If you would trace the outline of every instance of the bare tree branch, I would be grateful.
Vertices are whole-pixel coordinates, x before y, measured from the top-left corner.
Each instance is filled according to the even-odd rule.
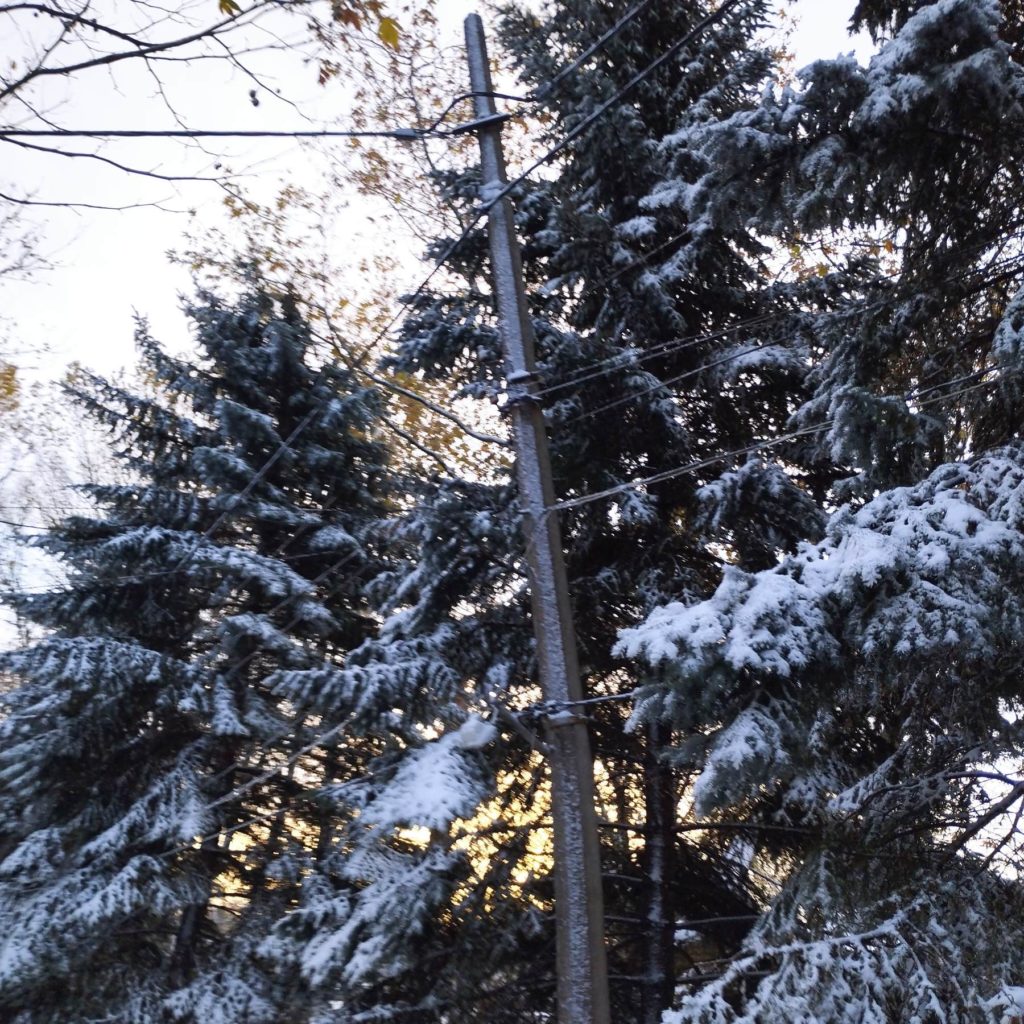
[[[312,119],[271,83],[256,60],[272,52],[301,52],[310,57],[351,38],[345,28],[386,18],[378,0],[257,0],[242,6],[238,0],[185,0],[181,5],[165,5],[154,0],[67,0],[16,0],[0,5],[1,32],[13,41],[0,72],[0,141],[37,153],[96,161],[124,174],[169,182],[221,183],[227,173],[216,176],[189,168],[162,169],[50,142],[31,144],[19,140],[35,138],[94,137],[186,139],[213,162],[223,156],[199,144],[198,139],[294,137],[292,132],[193,130],[193,119],[180,110],[161,71],[163,63],[182,64],[213,60],[231,68],[248,83],[255,104],[257,90],[288,105],[312,127]],[[44,82],[71,81],[100,69],[110,77],[110,90],[117,95],[131,96],[119,69],[128,65],[146,70],[154,83],[157,102],[170,114],[178,128],[166,131],[120,129],[116,124],[108,131],[91,131],[55,123],[48,99],[41,102],[37,90]],[[9,184],[0,200],[23,207],[77,205],[85,209],[113,209],[117,206],[94,202],[60,202],[27,194]],[[310,130],[309,136],[346,135]],[[163,199],[131,206],[161,206]],[[11,104],[17,104],[17,117],[12,117]]]
[[[103,163],[126,173],[168,182],[217,182],[219,178],[211,176],[185,175],[173,175],[124,164],[98,153],[43,146],[0,134],[0,137],[11,144],[27,150],[68,158],[79,158],[90,159]]]
[[[187,212],[182,209],[173,209],[163,205],[170,197],[159,201],[124,204],[101,204],[78,201],[47,201],[15,196],[5,192],[0,191],[0,199],[24,207],[40,207],[70,209],[88,209],[108,211],[121,211],[131,209],[159,209],[171,212],[182,213]]]

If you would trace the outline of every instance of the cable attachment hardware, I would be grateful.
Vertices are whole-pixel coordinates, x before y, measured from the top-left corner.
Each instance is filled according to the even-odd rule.
[[[499,125],[510,119],[512,115],[504,112],[492,113],[459,125],[453,128],[448,130],[446,134],[450,136],[456,136],[476,131],[494,125]]]
[[[560,701],[543,701],[535,704],[519,712],[519,717],[524,721],[538,725],[543,730],[563,728],[581,723],[585,723],[590,720],[577,712],[572,703]]]
[[[537,376],[535,372],[528,370],[518,370],[509,374],[506,379],[507,388],[506,395],[506,405],[510,406],[525,403],[537,403],[538,399],[534,393],[534,388],[537,382]]]
[[[589,720],[587,717],[566,709],[548,714],[543,718],[543,726],[545,730],[553,730],[581,724],[586,724]]]

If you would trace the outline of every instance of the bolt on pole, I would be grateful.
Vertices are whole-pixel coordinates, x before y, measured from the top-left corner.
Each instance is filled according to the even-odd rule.
[[[519,247],[510,200],[492,201],[507,181],[501,138],[501,121],[495,108],[482,19],[474,13],[464,22],[476,127],[481,152],[482,198],[491,204],[488,213],[492,271],[500,332],[508,370],[510,416],[513,430],[520,500],[524,507],[524,529],[541,687],[547,701],[572,703],[583,698],[558,516],[549,510],[554,498],[545,422],[536,398],[534,337],[526,302]],[[552,786],[559,1024],[609,1024],[609,1012],[600,857],[594,797],[593,766],[586,723],[582,717],[568,712],[548,717],[547,740]]]

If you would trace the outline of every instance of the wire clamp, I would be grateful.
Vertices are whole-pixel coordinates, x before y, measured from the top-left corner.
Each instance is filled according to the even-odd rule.
[[[526,722],[539,724],[542,730],[562,728],[588,722],[587,718],[576,711],[571,703],[551,700],[538,702],[519,712],[520,719]]]
[[[495,125],[500,125],[511,118],[511,114],[502,112],[498,112],[484,116],[462,124],[448,130],[447,135],[452,136],[456,136],[473,132]]]
[[[536,373],[530,370],[516,370],[507,376],[506,407],[526,403],[537,403],[538,399],[533,390],[537,382]]]
[[[554,711],[545,715],[542,721],[544,730],[554,730],[587,723],[588,719],[584,716],[567,709]]]

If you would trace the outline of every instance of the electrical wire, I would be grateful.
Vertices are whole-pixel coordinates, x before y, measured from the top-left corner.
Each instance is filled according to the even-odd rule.
[[[291,767],[307,754],[335,737],[352,719],[352,715],[313,737],[280,764],[249,780],[207,805],[208,810],[232,801]],[[690,472],[734,456],[764,449],[798,437],[825,430],[835,420],[830,420],[763,442],[669,471],[604,492],[586,497],[585,501],[594,501],[606,496],[613,490],[617,492],[634,487]],[[564,713],[573,709],[611,703],[621,703],[634,699],[641,690],[637,688],[623,693],[603,695],[572,701],[539,701],[510,713],[526,719]],[[990,381],[964,388],[958,391],[932,398],[921,406],[948,400],[998,382]],[[230,833],[245,825],[266,819],[262,816],[240,826],[235,825],[202,837],[206,841]],[[562,507],[573,507],[584,502],[580,498],[548,508],[549,512]],[[165,854],[170,855],[187,851],[185,846]],[[954,377],[946,386],[956,381]]]
[[[507,197],[536,170],[556,157],[646,80],[701,34],[706,29],[716,24],[734,9],[747,0],[725,0],[717,10],[699,20],[690,30],[677,40],[657,58],[636,74],[610,98],[596,108],[545,153],[532,162],[527,168],[497,191],[478,211],[478,218]]]
[[[559,154],[644,81],[703,31],[717,22],[744,0],[727,0],[716,11],[702,19],[664,53],[639,72],[624,86],[577,125],[556,144],[539,157],[515,178],[505,184],[486,200],[478,206],[458,237],[450,243],[412,294],[402,301],[402,307],[364,348],[364,352],[370,351],[423,293],[433,279],[468,239],[479,222],[489,211],[505,199],[536,170]]]
[[[435,276],[468,238],[472,230],[483,215],[509,195],[510,191],[535,170],[562,151],[573,139],[578,137],[638,85],[703,30],[713,25],[734,7],[738,6],[741,0],[731,0],[703,19],[664,53],[653,60],[648,66],[563,138],[545,154],[480,207],[460,235],[442,254],[411,296],[403,299],[398,310],[361,352],[354,369],[359,370],[358,361],[378,344],[424,291]],[[318,410],[315,406],[303,419],[248,482],[233,504],[237,505],[246,498],[312,421]],[[230,515],[230,509],[226,509],[204,533],[197,545],[196,551]],[[722,365],[723,360],[657,384],[647,391],[652,391],[713,366]],[[642,396],[642,392],[608,404],[604,407],[581,414],[580,418],[591,416],[629,400]],[[621,21],[618,32],[645,6],[642,2]],[[392,389],[386,379],[372,375],[379,386]],[[552,391],[559,387],[568,386],[570,382],[561,382],[547,389]],[[416,393],[401,389],[403,396],[418,398]],[[706,339],[688,339],[687,344],[695,344]],[[186,565],[190,556],[185,556],[179,566]],[[651,358],[658,354],[652,351],[643,355]],[[663,343],[669,352],[672,343]],[[555,508],[572,506],[556,505]],[[431,403],[424,402],[429,409]]]
[[[549,512],[598,500],[614,493],[677,476],[737,455],[767,448],[826,428],[833,420],[791,432],[787,435],[695,463],[606,491],[560,503],[549,508]],[[235,800],[294,765],[304,756],[333,738],[352,721],[352,715],[317,734],[291,754],[279,765],[275,765],[207,804],[207,811]],[[575,708],[629,700],[636,696],[637,690],[625,693],[606,695],[565,702],[539,702],[517,713],[531,715],[558,714]],[[359,553],[356,549],[349,552],[310,582],[314,587],[325,581]],[[975,384],[952,393],[941,395],[921,403],[922,407],[978,390],[996,382],[990,381]],[[200,842],[207,842],[267,818],[262,816],[247,823],[235,824],[200,837]],[[262,647],[258,647],[229,669],[229,673],[236,673],[262,653]],[[215,649],[194,664],[193,668],[211,667],[219,652]],[[293,601],[296,595],[288,595],[263,615],[270,617]],[[162,857],[175,856],[194,848],[194,843],[183,845],[165,852]],[[287,633],[302,617],[298,611],[281,630]],[[953,378],[946,386],[967,378]],[[241,762],[235,762],[231,768],[241,767]],[[337,592],[336,585],[329,593]]]
[[[670,48],[639,72],[621,89],[576,126],[558,143],[537,159],[525,170],[478,206],[458,237],[449,244],[411,295],[404,297],[398,310],[361,350],[355,361],[357,366],[379,343],[412,306],[452,257],[469,238],[479,222],[490,210],[504,200],[537,169],[557,155],[587,130],[646,79],[707,28],[715,24],[745,0],[727,0],[716,11],[702,19],[687,33],[673,44]]]
[[[987,367],[951,380],[946,381],[923,389],[913,389],[906,393],[905,397],[908,402],[914,401],[922,396],[952,385],[972,380],[994,372],[995,367]]]
[[[440,126],[459,104],[478,95],[520,103],[534,103],[535,99],[502,92],[475,93],[469,92],[454,97],[429,124],[423,127],[403,127],[392,129],[362,130],[330,129],[304,129],[284,131],[263,130],[143,129],[70,129],[62,128],[34,129],[0,128],[0,138],[80,138],[109,139],[209,138],[272,139],[287,138],[304,139],[327,138],[382,139],[407,142],[430,138],[449,138],[452,132],[439,130]]]
[[[557,502],[545,509],[546,514],[579,507],[637,489],[669,480],[740,456],[770,449],[801,437],[822,432],[835,424],[836,418],[829,419],[764,441],[760,441],[680,466],[671,468],[649,476],[610,487],[600,491],[582,495]],[[997,379],[980,383],[954,392],[938,396],[918,404],[918,409],[941,402],[947,401],[1001,382]]]
[[[0,519],[0,525],[9,527],[15,529],[39,532],[47,532],[48,527],[18,522],[6,519]]]
[[[644,11],[651,6],[654,0],[641,0],[609,29],[590,45],[575,59],[558,73],[548,82],[534,90],[525,97],[497,91],[477,92],[472,91],[461,94],[450,101],[442,111],[427,126],[418,130],[431,135],[449,135],[462,133],[460,129],[446,132],[439,132],[440,126],[460,103],[481,96],[513,102],[526,106],[544,102],[558,86],[563,81],[577,70],[592,56],[618,35]]]
[[[834,419],[795,431],[775,439],[727,452],[715,457],[688,464],[650,477],[578,499],[572,499],[549,507],[548,512],[574,507],[634,488],[684,474],[736,456],[767,448],[790,440],[826,429],[835,423]],[[529,718],[556,714],[576,708],[611,703],[618,703],[632,700],[642,691],[643,686],[632,690],[614,694],[601,695],[577,700],[557,701],[543,700],[532,703],[511,713]],[[921,407],[949,400],[980,390],[1000,381],[984,382],[936,397],[920,404]],[[991,367],[973,374],[943,382],[928,391],[993,372]]]
[[[420,294],[469,235],[470,231],[484,214],[505,198],[535,170],[556,156],[652,73],[664,64],[700,31],[710,26],[739,4],[740,0],[732,0],[704,19],[689,33],[670,47],[665,53],[630,81],[626,86],[578,125],[559,142],[479,209],[474,219],[452,246],[448,249],[410,299],[403,302],[403,308],[380,333],[373,344],[380,340]],[[549,507],[548,511],[570,508],[602,499],[627,490],[659,482],[715,463],[734,456],[768,448],[790,440],[826,429],[833,421],[827,421],[776,438],[645,478],[592,494],[561,502]],[[378,137],[399,138],[405,140],[419,138],[430,132],[410,129],[391,132],[313,132],[275,133],[202,132],[137,133],[119,132],[102,133],[111,137],[151,137],[155,134],[171,137],[333,137]],[[237,496],[233,504],[237,506],[257,486],[288,447],[312,421],[315,411],[311,410],[285,440],[279,450],[261,467]],[[649,5],[650,0],[645,0],[625,16],[573,64],[544,88],[549,90],[583,62]],[[279,773],[283,766],[278,766],[268,775],[251,781],[241,790],[235,790],[210,805],[215,806],[238,795],[267,778]],[[41,135],[56,134],[97,136],[97,132],[62,132],[25,131],[0,133],[0,139],[5,135]],[[946,401],[994,382],[986,382],[921,403],[921,407],[940,401]],[[340,723],[295,754],[290,763],[341,728]],[[209,530],[204,533],[204,538],[215,532],[230,513],[227,508]],[[593,703],[600,700],[625,699],[625,694],[611,698],[591,698],[581,703]],[[564,382],[547,389],[551,391],[570,385]],[[674,378],[658,384],[662,387],[680,378]],[[337,569],[341,563],[336,563],[324,576]],[[592,415],[602,410],[593,410],[583,415]],[[170,572],[181,571],[180,565]],[[258,652],[253,652],[249,657],[255,657]],[[696,344],[698,340],[694,339],[689,343]],[[354,557],[351,552],[346,558]]]
[[[420,128],[402,128],[386,130],[294,130],[290,131],[173,129],[164,130],[102,129],[0,129],[0,138],[66,137],[71,138],[193,138],[377,138],[401,141],[413,141],[429,137],[445,137],[451,134],[438,129],[458,104],[479,94],[471,92],[456,96],[428,126]],[[543,102],[563,81],[577,70],[592,56],[618,35],[652,4],[653,0],[641,0],[567,66],[541,87],[526,97],[500,92],[486,93],[492,98],[532,104]]]
[[[442,137],[447,133],[435,133],[428,129],[404,128],[385,130],[355,131],[351,130],[298,130],[280,131],[258,130],[202,130],[180,129],[155,130],[105,129],[5,129],[0,129],[0,140],[7,138],[38,137],[113,139],[237,138],[241,139],[280,138],[302,139],[307,138],[368,138],[413,141],[436,134]]]
[[[707,28],[715,24],[745,0],[727,0],[716,11],[703,18],[662,54],[634,76],[630,81],[577,125],[554,146],[550,148],[523,171],[477,207],[473,215],[458,237],[449,244],[411,296],[403,300],[401,308],[364,348],[363,353],[372,350],[394,325],[423,293],[433,279],[470,236],[478,223],[489,211],[505,199],[537,169],[555,157],[627,96],[646,79]],[[643,7],[641,3],[628,17],[635,17]],[[618,31],[628,22],[623,22]]]
[[[604,359],[590,363],[571,373],[561,376],[553,382],[531,392],[532,398],[540,398],[621,370],[633,368],[649,360],[671,355],[695,346],[722,339],[738,332],[800,315],[799,310],[781,310],[774,313],[760,314],[716,331],[667,340],[645,349],[628,348]],[[828,318],[835,319],[857,316],[905,301],[907,296],[893,295],[844,309],[835,310],[825,314]],[[907,398],[914,394],[919,396],[937,388],[948,386],[950,382],[945,382],[923,391],[914,389],[907,393]],[[960,281],[962,274],[951,274],[937,283]],[[980,370],[968,375],[963,380],[984,375],[989,370]],[[968,247],[967,253],[986,247],[982,245]],[[1017,261],[1009,260],[1010,266],[1015,265]]]
[[[457,106],[465,101],[473,99],[478,96],[484,96],[493,99],[502,99],[523,104],[529,104],[534,101],[529,97],[522,97],[507,93],[491,91],[481,92],[474,92],[470,91],[458,95],[449,102],[430,124],[419,130],[429,135],[450,137],[456,132],[450,131],[439,131],[440,126]]]
[[[831,426],[833,421],[829,420],[765,441],[755,442],[747,446],[720,453],[714,456],[662,471],[656,474],[610,487],[603,490],[560,501],[546,508],[545,512],[555,512],[579,507],[633,490],[661,482],[717,464],[735,457],[772,448],[802,436],[820,432]]]
[[[609,410],[623,406],[648,395],[653,394],[669,386],[699,375],[707,371],[733,362],[746,355],[772,347],[769,343],[752,346],[732,352],[699,366],[661,380],[638,391],[568,417],[561,422],[562,426],[593,417]]]
[[[652,4],[653,0],[641,0],[609,29],[593,43],[578,57],[543,86],[533,92],[529,98],[534,102],[542,102],[570,75],[580,68],[586,61],[620,33]]]
[[[816,425],[714,456],[590,495],[569,499],[549,507],[549,511],[575,507],[645,485],[661,482],[687,472],[692,472],[734,457],[773,447],[809,433],[815,433],[834,425],[834,419]],[[974,380],[997,371],[995,367],[986,367],[968,374],[962,375],[921,390],[912,389],[903,395],[904,400],[922,408],[984,388],[999,381],[986,381],[974,386],[943,394],[919,404],[916,399],[946,387]],[[684,378],[701,373],[764,346],[756,346],[694,368],[644,391],[601,406],[564,421],[567,423],[592,416]],[[182,563],[170,569],[138,574],[130,574],[105,578],[101,582],[105,584],[142,583],[180,573],[199,548],[195,547]],[[331,553],[330,551],[288,556],[281,553],[285,545],[270,557],[287,563]],[[46,532],[48,528],[34,525],[0,520],[0,524],[42,532]],[[51,588],[43,588],[37,591],[30,588],[21,588],[20,593],[48,593]],[[0,508],[43,508],[40,506],[0,506]],[[101,509],[87,509],[82,506],[82,511],[100,513]],[[231,510],[225,510],[218,518],[223,519]]]
[[[420,296],[457,250],[468,238],[478,222],[489,210],[502,201],[535,170],[559,154],[644,81],[702,32],[718,22],[744,0],[727,0],[718,9],[703,18],[662,54],[631,78],[629,82],[578,124],[555,145],[479,207],[460,235],[447,248],[412,294],[403,299],[399,309],[362,350],[357,364],[377,345]],[[256,472],[232,503],[198,539],[191,553],[183,558],[176,571],[180,571],[201,547],[262,480],[298,437],[311,423],[325,400],[321,399],[282,442],[278,448]],[[638,15],[646,4],[640,3],[605,35],[610,38]],[[575,507],[561,502],[551,508]],[[590,501],[607,495],[601,492]],[[586,59],[585,55],[577,62],[577,67]],[[625,487],[642,485],[642,481]],[[582,504],[583,498],[572,501]],[[781,438],[770,443],[781,443]],[[671,471],[675,475],[683,470]],[[575,70],[571,65],[566,71]],[[646,482],[658,482],[653,478]]]
[[[676,354],[687,349],[713,341],[723,339],[734,333],[756,326],[763,326],[793,313],[783,313],[759,315],[718,330],[701,334],[694,334],[664,341],[646,349],[628,347],[614,355],[588,364],[573,373],[558,378],[555,382],[531,391],[532,398],[539,398],[597,379],[610,373],[632,368],[650,360]]]

